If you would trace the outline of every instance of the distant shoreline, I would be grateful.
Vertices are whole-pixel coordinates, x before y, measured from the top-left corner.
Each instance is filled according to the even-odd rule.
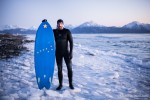
[[[74,34],[150,34],[150,33],[71,33]],[[25,35],[23,36],[30,35],[36,35],[36,33],[0,33],[0,36],[2,34],[6,34],[19,35]]]

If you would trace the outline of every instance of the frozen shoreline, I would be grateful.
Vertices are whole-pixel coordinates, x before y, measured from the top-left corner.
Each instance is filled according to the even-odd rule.
[[[50,90],[40,90],[38,89],[35,77],[33,55],[34,43],[25,44],[29,51],[21,56],[14,58],[16,59],[1,60],[0,62],[1,68],[0,66],[1,75],[0,80],[2,80],[0,83],[0,99],[10,100],[23,99],[30,99],[30,100],[34,99],[39,100],[48,99],[53,100],[57,99],[64,100],[136,100],[146,100],[150,99],[150,78],[149,80],[150,74],[150,61],[149,57],[150,53],[148,50],[150,50],[150,35],[131,35],[127,34],[127,35],[122,34],[120,35],[116,34],[112,35],[104,34],[95,34],[91,35],[80,34],[76,35],[73,35],[74,39],[74,55],[73,62],[74,80],[75,90],[70,90],[68,86],[68,82],[67,71],[65,63],[63,67],[64,78],[64,82],[63,80],[64,86],[60,92],[55,90],[58,84],[57,71],[57,66],[55,66],[54,78],[52,86]],[[34,35],[29,35],[28,38],[34,41]]]

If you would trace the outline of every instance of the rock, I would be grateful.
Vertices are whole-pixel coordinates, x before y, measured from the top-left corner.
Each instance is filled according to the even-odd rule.
[[[24,40],[24,43],[27,43],[34,42],[34,40]]]

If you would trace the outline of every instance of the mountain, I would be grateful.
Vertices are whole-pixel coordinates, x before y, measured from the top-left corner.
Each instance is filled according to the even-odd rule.
[[[6,30],[19,28],[19,26],[15,25],[2,25],[4,26],[0,26],[0,30]]]
[[[150,33],[150,24],[146,24],[135,21],[132,22],[127,24],[122,27],[123,28],[129,31],[132,31],[138,33],[143,33],[141,32],[146,33]]]
[[[22,28],[16,25],[3,25],[5,26],[0,26],[0,33],[7,33],[20,34],[35,34],[37,29],[35,26],[33,26],[27,29],[26,28]]]
[[[140,29],[143,25],[140,23],[136,21],[134,21],[132,22],[127,24],[123,26],[124,28],[135,29]]]
[[[144,26],[143,24],[144,28],[150,31],[150,24],[144,24]]]
[[[33,26],[32,26],[27,30],[37,30],[37,27]]]
[[[20,28],[15,28],[17,29],[12,29],[4,30],[0,31],[0,33],[6,33],[19,34],[35,34],[36,32],[36,30],[31,30]]]
[[[116,26],[109,27],[97,24],[91,21],[90,22],[86,22],[78,26],[71,30],[73,33],[150,33],[150,24],[138,23],[140,22],[134,21],[125,25],[121,27],[114,27]]]
[[[142,30],[143,29],[150,30],[150,24],[146,24],[135,21],[132,22],[128,24],[123,26],[125,28],[133,29]]]
[[[107,28],[105,26],[101,25],[98,24],[92,21],[88,22],[86,22],[76,27],[71,30],[73,33],[98,33],[96,32],[100,33],[101,30]]]
[[[88,21],[90,22],[86,22],[78,26],[79,27],[104,27],[106,26],[100,25],[92,21]]]
[[[75,27],[74,26],[70,24],[66,25],[64,27],[71,30]]]

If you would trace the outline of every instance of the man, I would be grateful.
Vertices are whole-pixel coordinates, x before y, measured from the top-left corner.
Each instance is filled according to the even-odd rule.
[[[63,58],[64,58],[67,68],[68,72],[69,85],[70,89],[74,89],[73,82],[72,84],[73,79],[72,81],[73,76],[72,65],[72,61],[71,61],[73,54],[73,39],[70,31],[69,30],[69,29],[64,28],[64,23],[62,19],[59,19],[57,22],[57,29],[55,29],[53,30],[55,38],[56,48],[56,59],[58,70],[59,86],[55,89],[57,90],[61,90],[61,89],[63,86],[62,82],[63,82],[62,64]],[[70,45],[68,47],[68,41]]]

